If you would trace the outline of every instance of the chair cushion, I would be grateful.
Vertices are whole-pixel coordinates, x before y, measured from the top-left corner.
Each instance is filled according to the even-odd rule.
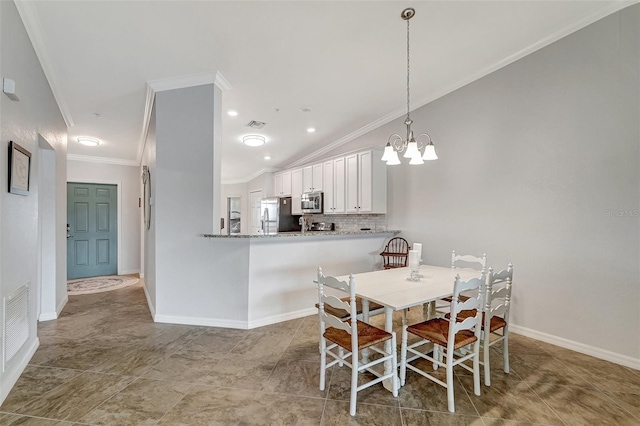
[[[385,341],[392,338],[391,334],[379,328],[370,325],[364,322],[357,320],[358,336],[358,348],[359,350]],[[325,330],[323,336],[328,340],[337,344],[348,351],[352,351],[351,342],[351,335],[346,331],[330,327]]]
[[[407,328],[407,331],[429,341],[444,347],[447,347],[447,343],[449,328],[449,321],[441,318],[436,318],[424,322],[412,325]],[[476,341],[477,339],[473,332],[469,330],[460,330],[455,336],[454,349],[460,348]]]
[[[329,305],[325,304],[325,312],[329,314],[337,317],[341,319],[346,319],[350,317],[350,313],[345,310],[341,309],[337,309]],[[383,306],[374,302],[369,302],[369,310],[370,312],[384,308]],[[362,314],[362,300],[360,297],[356,297],[356,304],[357,314]],[[341,300],[348,303],[350,298],[349,297],[340,298]],[[319,304],[316,302],[316,308],[319,308]]]
[[[492,316],[490,323],[490,333],[504,327],[507,325],[506,321],[502,317]],[[458,317],[458,321],[462,321],[469,317],[474,317],[476,314],[476,310],[464,310],[459,312]],[[482,326],[484,330],[485,313],[483,312],[482,322]],[[450,318],[450,314],[448,312],[445,316],[446,318]]]

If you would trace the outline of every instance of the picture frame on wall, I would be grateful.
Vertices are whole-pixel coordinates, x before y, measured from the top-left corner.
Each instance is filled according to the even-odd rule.
[[[31,153],[20,145],[10,140],[9,145],[9,168],[8,166],[9,173],[9,192],[14,194],[27,196],[29,192],[30,181]]]

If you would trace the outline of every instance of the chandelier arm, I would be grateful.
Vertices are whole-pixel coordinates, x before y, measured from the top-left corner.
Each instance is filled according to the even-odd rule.
[[[399,134],[393,134],[389,137],[388,142],[396,151],[400,152],[404,151],[406,144],[405,142]]]
[[[430,135],[426,133],[422,133],[415,137],[416,142],[418,142],[418,147],[419,151],[421,149],[430,143],[432,143],[432,139]],[[428,142],[425,144],[424,144],[418,140],[422,137],[425,136],[428,138]]]

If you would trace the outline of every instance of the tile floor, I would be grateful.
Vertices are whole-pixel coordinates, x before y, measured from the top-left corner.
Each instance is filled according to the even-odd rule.
[[[514,334],[511,341],[511,374],[502,373],[500,355],[492,357],[492,387],[482,386],[482,396],[473,395],[471,377],[463,370],[456,374],[456,414],[447,413],[445,389],[409,372],[406,385],[395,399],[378,385],[359,393],[357,417],[351,418],[348,413],[349,369],[334,368],[328,376],[328,386],[324,392],[318,391],[319,357],[317,350],[317,318],[313,316],[252,330],[238,330],[152,323],[141,285],[110,292],[71,297],[60,319],[39,324],[40,347],[0,409],[0,425],[59,425],[344,425],[351,424],[386,425],[640,425],[640,372]]]

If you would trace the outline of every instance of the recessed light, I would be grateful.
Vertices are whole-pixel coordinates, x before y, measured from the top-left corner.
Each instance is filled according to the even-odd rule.
[[[226,113],[230,116],[234,117],[238,115],[238,112],[234,110],[230,110]]]
[[[272,158],[269,156],[264,156],[264,160],[269,160]]]
[[[94,147],[99,145],[100,143],[98,139],[86,137],[78,137],[77,139],[78,143],[79,143],[86,146],[90,146]]]
[[[307,132],[310,133],[316,132],[315,131],[316,129],[312,127],[308,128],[307,127]]]
[[[264,136],[258,135],[247,135],[242,138],[244,144],[248,146],[255,147],[265,144],[266,140]]]

